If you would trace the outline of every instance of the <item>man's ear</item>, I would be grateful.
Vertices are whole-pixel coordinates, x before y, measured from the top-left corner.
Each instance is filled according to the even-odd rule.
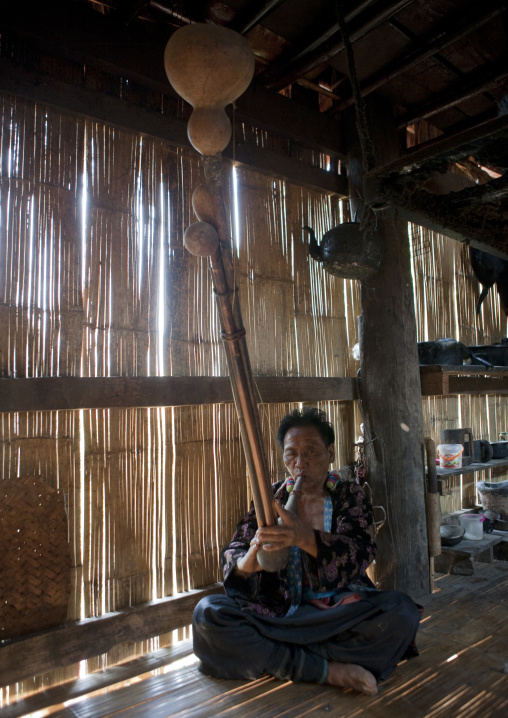
[[[333,462],[335,459],[335,447],[333,443],[329,445],[328,450],[330,458],[330,463],[334,463]]]

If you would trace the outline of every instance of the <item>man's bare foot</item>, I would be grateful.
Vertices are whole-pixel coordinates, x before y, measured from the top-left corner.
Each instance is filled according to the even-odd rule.
[[[373,674],[359,665],[353,664],[346,664],[334,662],[329,662],[326,683],[345,688],[350,688],[368,695],[374,695],[378,693],[377,682]]]

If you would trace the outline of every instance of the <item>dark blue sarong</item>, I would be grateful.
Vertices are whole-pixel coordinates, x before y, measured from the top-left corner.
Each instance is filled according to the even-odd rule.
[[[368,670],[379,680],[384,680],[390,675],[413,641],[420,621],[420,612],[410,597],[400,591],[379,591],[375,589],[355,588],[361,597],[359,601],[322,610],[310,604],[302,604],[290,617],[271,617],[245,611],[230,596],[214,595],[201,600],[194,611],[193,630],[194,652],[201,661],[201,670],[210,675],[225,678],[255,679],[264,673],[293,681],[324,682],[327,676],[328,661],[357,664]]]

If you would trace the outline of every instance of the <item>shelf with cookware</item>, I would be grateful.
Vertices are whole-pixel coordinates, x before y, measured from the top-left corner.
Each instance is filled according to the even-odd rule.
[[[440,479],[467,474],[476,473],[482,471],[498,468],[508,467],[508,458],[504,458],[502,459],[492,459],[487,462],[474,462],[468,465],[454,468],[442,468],[436,465],[436,472],[439,480]]]
[[[501,469],[508,466],[508,435],[502,432],[499,436],[499,441],[490,441],[474,438],[471,428],[442,429],[440,436],[441,442],[437,447],[436,456],[436,469],[439,491],[443,495],[443,479],[490,470],[497,468]]]
[[[493,366],[432,364],[426,365],[420,364],[420,371],[422,396],[448,396],[469,394],[470,395],[508,395],[508,366]],[[508,442],[488,442],[484,440],[474,440],[473,435],[468,438],[474,441],[475,447],[474,452],[481,454],[475,457],[471,456],[464,435],[463,439],[441,436],[442,443],[464,443],[464,449],[460,466],[454,466],[447,468],[437,465],[436,470],[440,495],[443,494],[443,482],[453,477],[508,467],[508,448],[505,456],[503,451],[504,445],[508,446]],[[494,456],[494,451],[489,454],[488,445],[495,448],[499,455]],[[467,429],[461,431],[468,433]]]
[[[443,482],[450,478],[463,475],[476,473],[489,470],[501,468],[508,468],[508,458],[504,458],[502,459],[493,459],[488,462],[475,462],[465,466],[453,468],[443,468],[436,466],[437,479],[439,492],[442,496],[444,492],[444,487]]]
[[[499,434],[499,441],[475,440],[471,428],[441,429],[440,437],[441,443],[436,446],[432,440],[426,439],[428,489],[443,498],[452,493],[448,481],[452,484],[454,477],[460,477],[461,510],[451,510],[448,504],[448,513],[443,513],[446,503],[439,502],[441,510],[433,516],[440,516],[441,550],[436,551],[434,558],[434,568],[438,572],[474,575],[476,561],[491,562],[496,558],[506,559],[508,553],[506,545],[508,538],[508,481],[474,480],[470,475],[498,469],[498,477],[508,466],[508,435],[505,431]],[[469,475],[468,487],[469,497],[462,503],[465,498],[463,480],[464,475]],[[496,536],[489,536],[496,528]],[[435,504],[428,504],[430,509]]]

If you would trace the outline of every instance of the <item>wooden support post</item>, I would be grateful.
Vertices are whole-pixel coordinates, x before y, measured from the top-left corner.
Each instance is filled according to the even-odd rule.
[[[427,543],[423,454],[423,418],[408,234],[405,223],[398,220],[393,211],[388,209],[376,213],[377,228],[384,238],[385,252],[381,269],[361,285],[360,351],[361,373],[359,388],[367,430],[366,447],[369,474],[368,481],[373,493],[374,503],[385,508],[388,519],[377,535],[378,555],[374,569],[374,579],[379,588],[402,590],[415,597],[429,593],[429,561]],[[396,131],[391,108],[377,98],[370,98],[370,132],[374,144],[377,164],[396,159],[398,150]],[[349,158],[350,197],[363,197],[363,186],[360,181],[363,171],[357,152]]]

